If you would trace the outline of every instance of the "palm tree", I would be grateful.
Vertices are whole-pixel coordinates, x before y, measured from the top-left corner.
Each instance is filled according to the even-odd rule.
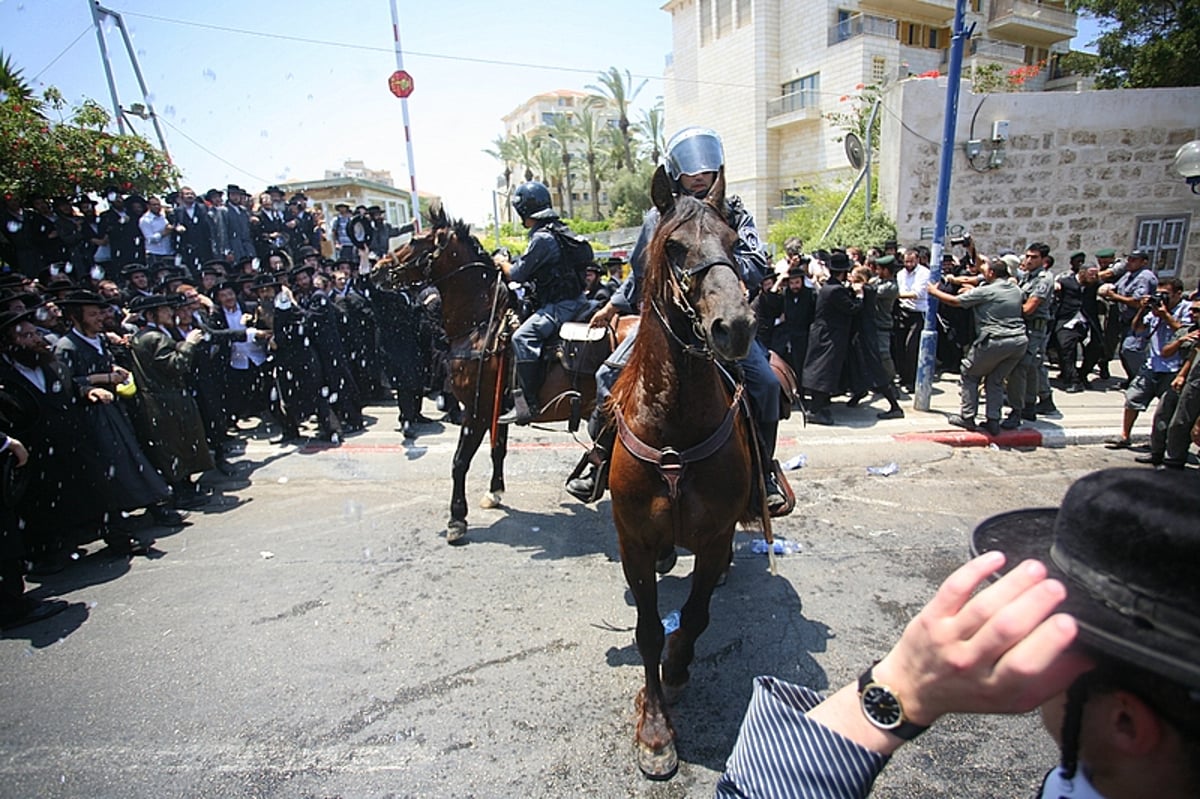
[[[634,160],[632,154],[632,137],[630,131],[630,122],[628,118],[628,107],[647,83],[645,78],[636,88],[632,88],[633,80],[630,71],[626,70],[623,78],[619,70],[615,66],[597,76],[600,85],[589,85],[585,87],[599,95],[609,98],[616,106],[619,114],[619,126],[624,145],[624,163],[630,171],[634,171]]]
[[[598,119],[586,105],[578,112],[577,123],[579,139],[583,146],[585,160],[587,165],[591,199],[592,219],[597,221],[601,218],[599,205],[600,183],[600,154],[597,149],[601,146],[602,128]]]
[[[41,100],[37,98],[32,88],[23,77],[22,69],[16,67],[10,56],[5,54],[0,49],[0,91],[5,94],[7,99],[14,100],[28,109],[39,114],[43,105]]]
[[[657,164],[665,147],[664,126],[664,111],[663,102],[660,97],[653,108],[641,111],[638,127],[646,140],[646,145],[650,147],[649,155],[651,163]]]
[[[514,148],[515,160],[524,167],[524,181],[532,181],[534,177],[533,167],[537,162],[534,144],[529,139],[522,135],[516,135],[510,138]]]
[[[547,135],[540,135],[534,141],[534,150],[537,164],[540,170],[541,181],[557,193],[558,197],[557,208],[562,209],[562,198],[561,162],[558,143]]]
[[[503,166],[503,174],[505,186],[505,197],[509,196],[511,192],[511,179],[514,163],[519,160],[519,156],[516,145],[511,136],[502,137],[498,135],[493,142],[493,149],[484,149],[485,153],[500,161]],[[512,223],[512,209],[510,204],[506,202],[508,222]]]
[[[564,181],[563,203],[560,207],[565,211],[565,216],[574,217],[571,178],[571,161],[573,157],[571,147],[580,137],[580,132],[577,120],[568,114],[555,114],[546,134],[558,144],[560,157],[562,162]]]

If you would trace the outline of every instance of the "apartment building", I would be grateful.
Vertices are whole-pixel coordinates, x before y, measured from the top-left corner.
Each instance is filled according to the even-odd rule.
[[[693,123],[713,127],[725,138],[730,189],[742,197],[760,221],[779,218],[798,202],[805,185],[853,173],[840,140],[844,132],[825,115],[852,109],[851,98],[865,85],[883,85],[911,75],[946,70],[955,8],[953,0],[669,0],[661,8],[672,15],[673,49],[665,73],[665,111],[669,132]],[[1075,15],[1061,3],[1029,0],[968,0],[967,25],[977,24],[964,56],[965,75],[975,66],[995,62],[1005,71],[1044,62],[1051,68],[1058,53],[1065,53],[1076,30]],[[1026,91],[1055,87],[1047,82],[1053,70],[1045,67],[1025,84]]]

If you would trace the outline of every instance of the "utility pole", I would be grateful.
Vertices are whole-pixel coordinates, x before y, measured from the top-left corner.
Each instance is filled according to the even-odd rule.
[[[136,109],[130,112],[145,119],[150,119],[154,127],[160,148],[169,160],[170,156],[167,146],[164,133],[155,110],[128,31],[119,12],[113,11],[102,6],[98,0],[91,0],[89,3],[96,31],[119,132],[126,133],[125,109],[121,106],[113,73],[102,23],[105,18],[112,18],[121,33],[127,56],[139,85],[142,97],[142,105],[145,110],[139,113]]]
[[[413,206],[413,212],[415,220],[415,231],[420,233],[420,202],[417,187],[409,116],[406,93],[400,97],[410,179],[410,189]],[[395,57],[398,72],[404,72],[398,13],[396,0],[390,1],[393,28]]]
[[[931,251],[930,280],[935,283],[941,279],[941,264],[947,225],[950,186],[961,75],[961,64],[965,41],[975,29],[964,30],[965,0],[956,0],[956,6],[947,78],[948,82],[946,100],[933,240]],[[925,314],[924,327],[921,334],[914,399],[914,409],[927,412],[930,408],[932,384],[936,363],[937,327],[937,301],[930,296]]]

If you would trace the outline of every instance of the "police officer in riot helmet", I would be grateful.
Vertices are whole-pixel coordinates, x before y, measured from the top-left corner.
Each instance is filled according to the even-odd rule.
[[[524,253],[511,263],[503,251],[496,254],[495,261],[510,282],[524,284],[534,292],[536,309],[520,326],[511,338],[518,386],[513,392],[513,408],[498,418],[499,423],[525,425],[538,415],[538,393],[545,378],[541,359],[543,343],[556,335],[563,322],[572,320],[588,306],[580,270],[565,257],[562,236],[571,234],[552,206],[550,193],[544,183],[529,181],[518,186],[513,193],[512,204],[529,232],[529,243]]]
[[[630,335],[597,372],[597,404],[589,423],[589,432],[594,442],[593,449],[578,466],[566,486],[568,493],[584,501],[598,500],[604,491],[604,477],[615,436],[614,426],[604,412],[611,389],[628,358],[635,336]],[[747,357],[740,362],[760,435],[768,506],[773,513],[786,512],[787,499],[773,472],[775,443],[779,419],[780,385],[770,368],[765,348],[756,341]],[[665,166],[677,192],[704,199],[724,165],[724,153],[720,136],[711,129],[692,126],[678,132],[667,142]],[[739,235],[733,251],[743,281],[752,295],[758,291],[764,275],[772,270],[761,244],[753,218],[738,197],[727,195],[725,212],[728,223]],[[648,247],[659,220],[658,209],[650,209],[630,258],[631,274],[614,293],[609,303],[596,313],[591,322],[593,326],[609,324],[616,315],[638,313],[640,295],[639,284]]]

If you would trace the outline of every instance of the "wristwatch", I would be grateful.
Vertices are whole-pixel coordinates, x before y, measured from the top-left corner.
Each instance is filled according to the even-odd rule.
[[[874,680],[873,669],[877,661],[859,677],[858,688],[861,708],[868,721],[878,728],[888,732],[905,741],[911,741],[929,728],[907,720],[900,699],[890,687]]]

